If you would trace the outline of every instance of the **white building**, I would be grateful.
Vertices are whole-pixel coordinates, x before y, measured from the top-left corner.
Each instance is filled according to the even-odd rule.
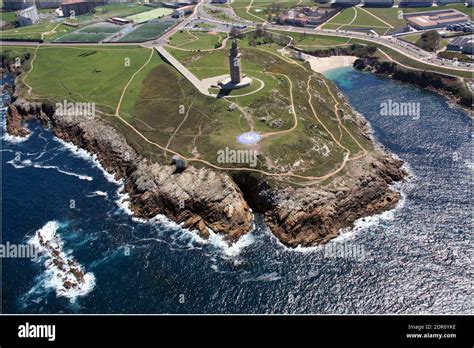
[[[39,17],[38,12],[36,6],[33,5],[25,9],[19,10],[17,13],[17,20],[19,24],[21,27],[35,24],[39,22]]]

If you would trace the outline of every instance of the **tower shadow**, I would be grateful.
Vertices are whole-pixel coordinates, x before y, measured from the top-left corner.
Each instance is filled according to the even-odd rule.
[[[219,93],[217,94],[217,98],[222,98],[228,96],[230,94],[231,90],[227,89],[220,89]]]

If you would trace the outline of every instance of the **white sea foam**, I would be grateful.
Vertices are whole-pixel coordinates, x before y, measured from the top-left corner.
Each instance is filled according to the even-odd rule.
[[[61,169],[57,166],[45,165],[34,163],[29,159],[21,160],[23,161],[17,161],[15,158],[11,160],[6,162],[6,163],[11,164],[14,168],[19,169],[30,167],[32,167],[40,169],[53,169],[63,174],[76,177],[82,180],[92,181],[93,179],[91,176],[79,174],[71,172],[66,171]]]
[[[64,141],[60,138],[54,137],[53,140],[61,144],[65,149],[69,150],[71,154],[79,158],[81,158],[87,161],[100,170],[101,170],[105,178],[110,182],[118,185],[122,184],[122,180],[116,180],[114,175],[106,171],[102,166],[97,158],[96,154],[92,154],[85,150],[71,143]]]
[[[93,191],[92,193],[87,195],[87,197],[107,197],[108,195],[108,193],[103,191]]]
[[[272,273],[266,273],[258,276],[254,278],[251,278],[243,279],[242,282],[269,282],[276,281],[282,279],[282,278],[279,274],[275,272],[270,272]]]
[[[61,225],[56,221],[49,221],[31,237],[28,243],[34,246],[39,253],[41,257],[38,262],[44,261],[44,265],[46,269],[44,276],[39,279],[42,288],[55,290],[57,296],[69,298],[73,300],[80,296],[84,296],[91,292],[95,285],[95,277],[93,273],[84,271],[84,267],[75,261],[70,250],[64,250],[64,244],[57,232]],[[83,275],[83,280],[76,277],[72,271],[80,271]],[[38,289],[38,284],[28,293],[36,293]],[[69,286],[66,284],[74,284],[74,286]]]
[[[208,227],[209,233],[210,235],[208,239],[202,237],[198,231],[185,228],[182,227],[183,223],[179,224],[175,222],[163,215],[160,214],[150,219],[145,219],[134,217],[132,219],[133,221],[141,223],[161,226],[172,239],[172,244],[191,249],[204,245],[210,246],[217,250],[219,250],[225,258],[233,258],[239,255],[242,250],[255,242],[255,238],[252,232],[250,232],[241,237],[235,243],[229,243],[222,234],[218,234]]]
[[[6,163],[10,164],[16,169],[20,169],[31,166],[32,164],[31,160],[16,161],[16,159],[12,159],[14,160],[7,161]]]
[[[61,169],[57,166],[48,166],[37,164],[33,164],[34,169],[35,168],[44,169],[53,169],[59,172],[60,173],[70,176],[73,176],[78,178],[81,180],[93,181],[93,179],[91,176],[73,173],[74,172],[69,172]]]
[[[474,162],[466,160],[465,162],[464,160],[464,165],[472,171],[473,169],[474,171]]]
[[[225,239],[223,235],[216,233],[209,228],[210,236],[207,242],[216,248],[222,251],[225,256],[233,258],[239,255],[241,251],[255,242],[255,238],[252,232],[250,232],[239,238],[235,243],[229,244]]]
[[[30,132],[27,136],[23,137],[15,136],[8,134],[7,130],[6,121],[6,117],[2,117],[6,114],[3,111],[2,114],[1,124],[2,132],[2,139],[10,143],[15,144],[21,143],[24,142],[29,139],[32,134],[31,130]],[[7,108],[8,107],[6,107],[1,110],[6,112]],[[27,128],[26,124],[23,128]]]
[[[3,136],[3,140],[13,144],[18,144],[24,142],[29,139],[32,133],[31,133],[24,137],[14,136],[9,134],[5,131],[4,130]]]
[[[117,190],[116,192],[118,196],[118,198],[116,201],[116,203],[123,212],[130,216],[134,215],[132,209],[131,211],[130,202],[130,197],[128,193],[123,193],[123,185],[121,185]]]

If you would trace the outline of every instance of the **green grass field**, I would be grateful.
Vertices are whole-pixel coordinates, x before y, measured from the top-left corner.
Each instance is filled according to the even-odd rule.
[[[162,35],[166,30],[172,26],[176,22],[168,21],[152,21],[154,22],[149,22],[141,25],[136,29],[119,40],[119,42],[138,42],[151,40],[156,38]]]
[[[34,62],[34,69],[28,74],[25,82],[33,88],[35,96],[60,101],[64,99],[83,102],[96,102],[97,107],[107,112],[114,112],[124,87],[132,75],[146,62],[150,55],[150,49],[114,47],[100,48],[94,47],[75,47],[43,47],[37,50],[37,56]],[[124,105],[124,109],[130,111],[132,107]],[[128,97],[124,103],[129,100],[133,105],[134,101]]]
[[[96,43],[101,41],[107,38],[112,34],[108,33],[87,33],[73,32],[60,37],[60,38],[56,39],[55,42],[72,42],[70,43],[79,42],[77,43],[85,42]]]
[[[4,25],[4,27],[8,28],[14,26],[14,24],[16,20],[16,13],[14,12],[2,12],[4,11],[0,12],[0,20],[5,22]]]
[[[166,8],[158,8],[150,11],[142,12],[138,14],[132,15],[125,18],[131,20],[137,23],[142,23],[165,16],[170,15],[173,11],[172,9]]]
[[[271,31],[271,32],[285,36],[290,36],[293,38],[293,42],[294,46],[305,49],[316,48],[329,48],[337,46],[345,46],[351,44],[351,39],[344,38],[319,35],[306,34],[294,33],[279,31]]]
[[[250,0],[236,0],[229,5],[234,9],[234,11],[239,17],[255,22],[264,22],[268,20],[269,14],[275,14],[289,9],[296,6],[298,4],[301,6],[313,6],[316,4],[310,0],[304,0],[300,1],[296,0],[276,0],[272,1],[264,0],[254,0],[252,4]],[[247,14],[247,8],[251,3],[252,5]],[[275,11],[271,11],[270,9],[275,9]]]
[[[136,47],[106,47],[84,46],[41,47],[36,50],[11,47],[8,54],[13,56],[26,52],[30,53],[31,70],[21,75],[26,85],[21,88],[20,93],[24,93],[30,85],[32,89],[32,97],[59,102],[64,100],[96,103],[96,109],[100,111],[98,116],[115,125],[124,133],[130,143],[143,155],[168,162],[170,155],[148,143],[113,116],[125,87],[131,81],[125,92],[119,114],[146,138],[185,156],[199,158],[218,165],[217,151],[226,147],[240,149],[245,147],[236,142],[236,136],[243,132],[253,129],[268,135],[258,146],[260,155],[257,168],[267,171],[280,173],[293,172],[305,176],[323,175],[337,168],[343,160],[344,150],[334,142],[331,133],[335,134],[342,144],[353,154],[360,153],[358,146],[347,133],[342,133],[335,115],[333,98],[338,98],[335,87],[330,83],[325,85],[323,77],[310,71],[304,64],[290,64],[287,58],[279,57],[277,44],[249,48],[246,40],[241,40],[240,44],[243,60],[243,72],[254,79],[254,83],[249,87],[230,95],[228,100],[218,99],[201,95],[186,79],[171,66],[163,62],[154,50]],[[169,48],[170,52],[176,55],[197,77],[202,78],[225,74],[228,70],[228,50],[200,51],[183,51]],[[370,142],[361,135],[353,119],[345,118],[341,121],[356,139],[368,149],[372,150]],[[338,115],[352,114],[349,106],[339,99]],[[317,114],[312,114],[308,96],[318,96],[312,104]],[[228,110],[230,103],[236,103],[240,107],[232,111]],[[257,92],[261,80],[266,86]],[[256,93],[239,96],[239,93],[252,92]],[[223,164],[229,167],[242,164]],[[294,106],[295,115],[292,111],[292,101]],[[179,39],[186,44],[186,38]],[[271,121],[279,121],[275,126]]]
[[[92,25],[81,29],[77,32],[84,33],[115,33],[121,30],[122,28],[123,27],[112,25]]]
[[[180,49],[191,50],[200,50],[213,49],[219,47],[225,38],[225,34],[219,33],[213,33],[180,31],[172,36],[170,40],[170,45],[174,47],[179,47]]]
[[[297,107],[297,114],[303,119],[303,123],[315,121],[311,117],[307,101],[306,82],[311,72],[300,67],[286,63],[286,61],[278,57],[276,44],[268,46],[254,48],[248,46],[244,39],[240,44],[243,57],[242,68],[245,75],[262,80],[265,84],[264,88],[256,93],[241,97],[231,98],[230,101],[237,103],[251,112],[255,130],[262,132],[271,132],[275,130],[268,121],[278,119],[283,120],[283,126],[277,130],[290,129],[293,123],[293,117],[288,108],[290,104],[290,85],[287,77],[291,79],[293,86],[293,94],[295,98]],[[184,52],[173,49],[168,50],[200,79],[208,78],[214,76],[224,74],[228,71],[228,53],[224,50],[209,52]],[[279,163],[291,163],[299,158],[305,146],[311,148],[307,132],[303,128],[298,127],[295,131],[281,136],[275,136],[270,142],[263,144],[266,155]],[[213,143],[223,146],[229,138],[234,138],[245,124],[245,120],[240,121],[238,131],[226,128],[214,137]],[[337,133],[337,125],[328,119],[331,112],[331,103],[314,105],[321,117],[327,117],[328,128]],[[311,170],[307,169],[306,173],[314,173],[327,170],[336,164],[331,160],[321,162],[318,166],[313,160],[304,157],[314,166]],[[314,93],[322,93],[325,99],[329,101],[327,92],[315,86],[321,86],[315,81],[311,88],[315,88]],[[282,148],[283,144],[290,144],[296,149],[296,153],[283,153]],[[357,145],[347,138],[344,142],[347,147],[357,153]],[[338,154],[334,161],[340,160],[341,153],[334,149]],[[246,93],[238,91],[232,94]],[[321,156],[314,153],[315,158]],[[261,118],[267,120],[262,122]]]
[[[42,37],[42,33],[48,32],[55,28],[58,25],[54,23],[45,23],[37,25],[18,28],[14,28],[9,30],[2,31],[0,32],[1,38],[20,39],[40,40]]]
[[[351,7],[344,10],[329,20],[323,27],[325,29],[354,30],[359,30],[370,29],[374,30],[377,34],[382,35],[389,31],[391,29],[388,24],[382,21],[363,9],[354,7]]]

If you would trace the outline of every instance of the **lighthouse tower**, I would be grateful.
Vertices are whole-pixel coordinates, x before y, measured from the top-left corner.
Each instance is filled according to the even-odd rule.
[[[252,78],[242,74],[241,59],[241,54],[238,47],[236,39],[233,39],[229,54],[229,63],[230,75],[218,76],[218,81],[217,86],[223,90],[230,90],[242,88],[249,86],[252,82]],[[224,78],[221,80],[219,79]]]
[[[230,72],[231,82],[232,83],[236,85],[240,83],[242,81],[241,62],[241,53],[239,52],[236,39],[234,39],[230,50],[229,59]]]

